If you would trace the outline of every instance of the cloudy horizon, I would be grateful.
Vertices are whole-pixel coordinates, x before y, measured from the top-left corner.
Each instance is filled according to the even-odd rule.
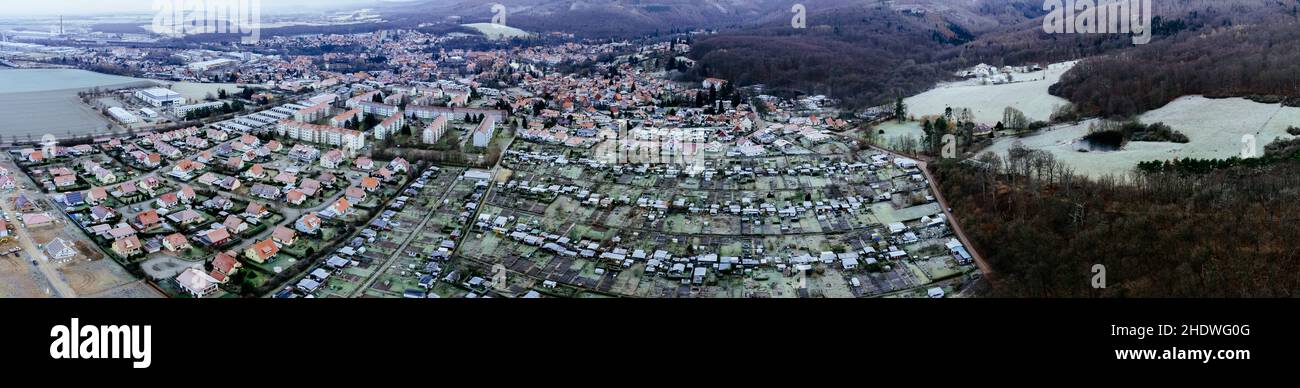
[[[81,16],[100,15],[151,14],[156,0],[54,0],[43,2],[18,2],[4,5],[4,15],[9,16],[51,16],[58,15]],[[416,0],[260,0],[264,13],[310,9],[317,9],[347,6],[369,6],[412,1]]]

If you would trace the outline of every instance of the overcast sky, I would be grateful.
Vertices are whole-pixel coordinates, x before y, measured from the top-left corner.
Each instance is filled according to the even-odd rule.
[[[5,16],[16,15],[79,15],[113,13],[120,14],[129,13],[152,14],[155,1],[181,1],[179,0],[20,0],[13,1],[5,0],[0,6]],[[301,10],[312,7],[323,8],[347,5],[366,6],[388,2],[409,1],[413,0],[260,0],[263,13],[267,13],[286,10]],[[203,1],[201,0],[183,0],[187,1]]]

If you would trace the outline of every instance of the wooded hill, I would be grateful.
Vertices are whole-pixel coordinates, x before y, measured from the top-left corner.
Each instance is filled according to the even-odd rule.
[[[1291,155],[1272,155],[1283,162],[1260,166],[1236,166],[1198,174],[1147,173],[1121,178],[1089,179],[1079,176],[1044,152],[1019,150],[1004,159],[986,153],[976,163],[945,162],[932,165],[936,178],[976,248],[993,268],[993,296],[1022,297],[1294,297],[1300,294],[1300,236],[1300,161],[1295,157],[1300,147],[1270,147],[1270,152],[1287,152]],[[1090,283],[1096,263],[1105,265],[1107,288],[1095,290]]]

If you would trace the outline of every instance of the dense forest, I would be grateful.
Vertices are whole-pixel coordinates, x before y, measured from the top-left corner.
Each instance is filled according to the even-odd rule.
[[[887,3],[830,4],[817,8],[808,6],[807,29],[794,29],[786,19],[766,22],[759,26],[736,29],[700,38],[690,56],[703,64],[694,70],[696,77],[718,77],[738,81],[741,85],[762,84],[779,89],[789,89],[811,94],[825,94],[843,100],[848,107],[872,106],[886,103],[897,97],[919,93],[942,81],[953,79],[956,71],[982,63],[996,66],[1052,63],[1096,55],[1131,46],[1131,40],[1121,35],[1044,34],[1041,29],[1042,1],[1014,0],[981,0],[956,4],[937,0],[912,2],[905,6]]]
[[[900,12],[886,7],[872,6],[853,6],[822,12],[809,11],[806,29],[793,29],[788,19],[767,24],[762,27],[718,34],[701,38],[695,43],[690,56],[701,64],[692,72],[699,77],[721,77],[743,85],[763,84],[772,89],[788,89],[810,94],[826,94],[841,100],[850,107],[880,104],[896,97],[910,95],[930,87],[935,82],[951,76],[951,69],[939,64],[947,59],[942,56],[948,49],[973,38],[973,33],[934,14]]]
[[[1023,297],[1292,297],[1300,295],[1300,230],[1300,163],[1295,156],[1297,146],[1270,147],[1271,159],[1285,161],[1264,165],[1232,165],[1195,173],[1138,173],[1120,178],[1089,179],[1075,174],[1047,153],[1017,149],[1004,159],[988,153],[971,162],[944,162],[933,165],[936,178],[974,244],[995,271],[991,276],[994,296]],[[1097,290],[1091,286],[1094,264],[1105,265],[1107,288]],[[1278,152],[1291,153],[1284,158]]]
[[[1228,6],[1208,7],[1175,14],[1175,18],[1156,18],[1154,32],[1156,37],[1150,44],[1128,48],[1086,60],[1068,73],[1052,88],[1052,93],[1070,100],[1082,114],[1112,117],[1127,117],[1158,108],[1184,95],[1205,95],[1209,97],[1247,97],[1260,102],[1297,105],[1300,92],[1300,2],[1273,2],[1262,4],[1247,1]]]
[[[1129,117],[1161,106],[1182,95],[1241,96],[1264,102],[1300,103],[1300,2],[1267,0],[1214,1],[1202,0],[1176,0],[1156,2],[1151,44],[1134,46],[1128,34],[1047,34],[1042,31],[1042,1],[986,0],[957,4],[942,1],[943,7],[904,7],[873,3],[808,10],[808,29],[791,29],[788,20],[768,21],[756,27],[739,28],[700,38],[690,56],[703,64],[694,71],[697,77],[721,77],[747,84],[761,84],[840,98],[853,107],[883,104],[900,95],[912,95],[953,77],[953,72],[982,62],[998,66],[1048,63],[1087,58],[1052,89],[1052,93],[1072,101],[1083,116]]]

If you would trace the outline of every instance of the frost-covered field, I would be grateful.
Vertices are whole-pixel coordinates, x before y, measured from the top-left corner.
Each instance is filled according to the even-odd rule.
[[[490,39],[506,39],[520,37],[526,37],[531,36],[529,32],[517,28],[491,23],[474,23],[462,25],[476,30]]]
[[[242,92],[243,86],[238,84],[215,83],[178,82],[170,85],[170,89],[180,94],[194,103],[202,101],[210,94],[214,97],[218,96],[219,90],[225,89],[227,93],[233,95]]]
[[[924,136],[920,123],[913,121],[909,121],[902,123],[891,120],[874,126],[878,137],[884,144],[889,144],[893,140],[907,137],[911,137],[920,141]],[[879,131],[885,132],[881,135]]]
[[[1014,107],[1020,110],[1031,120],[1048,120],[1056,107],[1066,105],[1068,101],[1048,94],[1048,88],[1059,81],[1060,77],[1078,62],[1067,62],[1049,65],[1047,70],[1036,72],[1015,74],[1015,79],[1028,81],[1011,83],[1000,85],[981,85],[976,79],[942,84],[931,90],[904,100],[908,108],[908,114],[917,117],[924,115],[943,114],[946,108],[951,107],[955,110],[962,108],[970,108],[978,123],[993,125],[1002,120],[1002,116],[1006,107]]]
[[[1170,160],[1176,158],[1226,158],[1241,155],[1244,135],[1254,135],[1258,154],[1262,154],[1264,146],[1278,138],[1292,138],[1285,130],[1290,125],[1300,126],[1300,108],[1283,107],[1279,104],[1262,104],[1240,98],[1220,99],[1209,99],[1199,96],[1187,96],[1174,101],[1159,109],[1148,112],[1138,118],[1144,123],[1164,122],[1189,137],[1190,142],[1186,144],[1163,142],[1130,142],[1123,150],[1110,152],[1078,152],[1076,141],[1087,134],[1089,121],[1079,125],[1055,127],[1025,138],[1000,138],[987,150],[1005,157],[1012,144],[1018,139],[1026,148],[1051,151],[1058,159],[1075,168],[1077,172],[1094,177],[1109,174],[1119,175],[1129,172],[1140,162],[1155,160]]]

